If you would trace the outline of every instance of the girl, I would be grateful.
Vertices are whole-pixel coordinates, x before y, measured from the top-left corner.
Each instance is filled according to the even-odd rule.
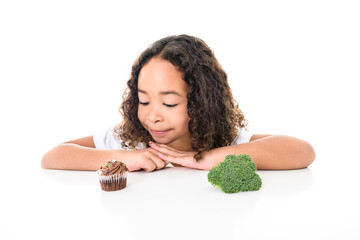
[[[97,170],[106,160],[113,159],[125,162],[130,172],[143,169],[149,172],[164,168],[169,162],[176,166],[180,166],[205,170],[209,170],[223,160],[227,154],[249,154],[259,169],[294,169],[307,167],[315,160],[315,154],[311,145],[305,141],[293,137],[276,135],[251,134],[246,129],[247,122],[233,97],[227,80],[227,76],[207,44],[198,38],[186,35],[166,37],[155,42],[140,55],[133,65],[130,78],[127,83],[128,87],[124,93],[120,111],[123,117],[123,122],[103,133],[74,140],[60,144],[45,154],[42,160],[42,167],[54,169]]]

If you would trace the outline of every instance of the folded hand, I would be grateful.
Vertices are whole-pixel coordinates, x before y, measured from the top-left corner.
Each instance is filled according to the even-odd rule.
[[[194,155],[198,152],[194,151],[183,151],[177,150],[166,145],[152,142],[149,143],[149,144],[151,148],[152,148],[159,152],[158,157],[165,161],[172,163],[174,165],[180,165],[186,167],[192,168],[203,169],[203,168],[200,163],[195,160]]]

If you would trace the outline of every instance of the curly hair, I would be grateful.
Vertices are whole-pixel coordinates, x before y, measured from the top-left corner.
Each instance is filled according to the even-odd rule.
[[[139,121],[137,114],[139,101],[138,96],[138,77],[141,69],[151,58],[158,57],[171,63],[176,67],[178,71],[182,72],[184,80],[189,87],[189,91],[187,95],[187,112],[190,118],[188,125],[191,141],[191,146],[197,153],[194,157],[197,161],[201,159],[201,155],[205,151],[224,146],[228,146],[232,144],[237,135],[238,128],[246,128],[247,124],[243,113],[239,108],[238,104],[234,99],[227,79],[227,75],[215,57],[213,52],[204,41],[198,38],[187,35],[179,35],[162,38],[151,45],[137,58],[132,67],[130,78],[127,83],[127,87],[123,95],[123,100],[119,110],[123,118],[123,122],[117,125],[114,130],[117,137],[121,138],[123,148],[127,148],[134,149],[137,144],[144,143],[148,146],[148,141],[154,141],[152,137]]]

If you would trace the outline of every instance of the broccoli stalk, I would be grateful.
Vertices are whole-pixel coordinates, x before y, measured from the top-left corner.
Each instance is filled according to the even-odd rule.
[[[262,185],[262,181],[258,174],[254,172],[257,171],[256,164],[252,161],[250,155],[242,154],[238,156],[234,155],[227,155],[224,161],[217,166],[215,166],[209,171],[208,176],[208,180],[211,184],[220,188],[223,192],[228,193],[236,193],[240,191],[255,191],[260,189]]]

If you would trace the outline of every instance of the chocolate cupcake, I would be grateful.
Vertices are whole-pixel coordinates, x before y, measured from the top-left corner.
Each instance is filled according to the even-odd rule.
[[[128,170],[125,164],[119,161],[113,160],[109,161],[107,161],[104,166],[101,166],[99,170],[97,172],[102,190],[107,191],[115,191],[120,190],[126,187],[127,176],[127,172]]]

